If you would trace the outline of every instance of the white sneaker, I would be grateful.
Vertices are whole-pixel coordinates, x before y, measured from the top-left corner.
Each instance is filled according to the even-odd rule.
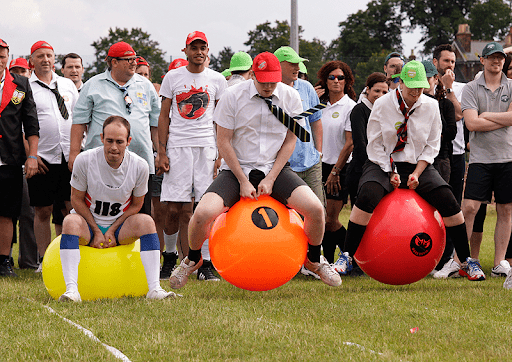
[[[460,277],[459,273],[460,265],[452,259],[450,259],[442,268],[442,269],[438,271],[433,274],[433,277],[437,279],[446,279],[450,277]]]
[[[503,287],[506,289],[512,289],[512,268],[508,273],[504,283],[503,282]]]
[[[307,269],[317,274],[324,283],[330,286],[336,287],[341,285],[342,281],[340,276],[334,269],[332,265],[325,263],[320,262],[316,263],[311,262],[307,257],[304,265]]]
[[[314,277],[314,278],[319,280],[321,279],[319,275],[312,271],[308,269],[303,265],[302,264],[301,271],[300,269],[301,274]],[[328,262],[326,258],[322,255],[320,257],[320,263],[324,264],[328,264]]]
[[[71,291],[73,290],[69,290],[60,296],[58,300],[61,302],[65,302],[69,301],[76,302],[81,302],[81,297],[78,291],[77,290]]]
[[[176,298],[177,294],[173,292],[172,291],[168,292],[161,288],[157,288],[152,290],[147,293],[146,297],[147,299],[160,300],[168,298]]]
[[[37,273],[42,273],[42,267],[43,263],[41,262],[38,267],[34,272]]]
[[[491,273],[491,277],[507,277],[508,274],[511,269],[511,267],[508,261],[506,260],[502,260],[498,266],[493,267]]]
[[[188,282],[188,277],[202,265],[203,259],[200,260],[197,264],[189,260],[186,256],[181,262],[179,266],[172,272],[170,279],[170,286],[174,289],[178,289],[184,286]]]

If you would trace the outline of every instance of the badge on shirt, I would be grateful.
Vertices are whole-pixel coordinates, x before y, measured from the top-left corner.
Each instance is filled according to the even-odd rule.
[[[13,104],[17,105],[21,103],[25,96],[25,92],[19,91],[16,89],[14,92],[12,97],[11,100]]]
[[[339,112],[335,112],[332,114],[332,118],[338,118],[339,116]]]
[[[141,92],[137,92],[136,95],[138,102],[143,106],[147,106],[148,102],[147,96],[146,94]]]
[[[508,102],[510,99],[511,98],[507,95],[502,95],[501,97],[501,101],[504,102]]]
[[[62,97],[66,103],[67,101],[68,103],[69,99],[68,95],[62,95]]]

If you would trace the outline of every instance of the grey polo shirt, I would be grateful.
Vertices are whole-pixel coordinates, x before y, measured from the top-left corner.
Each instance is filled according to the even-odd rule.
[[[511,84],[504,74],[502,74],[501,84],[493,93],[486,85],[483,73],[478,79],[467,83],[463,90],[461,106],[462,110],[471,109],[477,110],[479,115],[484,112],[506,112],[510,104],[512,95],[512,89]],[[469,163],[485,163],[483,164],[512,162],[512,127],[506,127],[491,131],[486,132],[476,131],[470,132],[470,156]]]

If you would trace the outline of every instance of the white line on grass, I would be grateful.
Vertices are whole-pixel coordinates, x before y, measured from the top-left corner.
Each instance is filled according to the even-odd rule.
[[[41,305],[45,308],[51,313],[56,315],[65,321],[83,332],[87,336],[93,340],[97,342],[102,344],[105,348],[117,358],[125,362],[131,362],[131,360],[119,350],[102,342],[89,330],[70,320],[62,316],[50,307],[45,305]],[[23,298],[29,301],[36,303],[36,302],[27,298]]]
[[[368,350],[363,346],[356,343],[350,342],[343,342],[344,345],[353,346],[355,346],[363,351],[364,351]],[[369,352],[372,353],[380,355],[383,355],[383,353],[378,352],[368,349]]]

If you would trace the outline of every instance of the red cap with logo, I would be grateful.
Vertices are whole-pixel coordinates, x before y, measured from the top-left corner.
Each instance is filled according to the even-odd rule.
[[[188,65],[188,61],[186,60],[181,58],[177,58],[171,62],[168,68],[168,71],[182,67]],[[166,77],[165,76],[165,74],[160,77],[162,78]]]
[[[187,35],[186,45],[188,45],[194,41],[195,40],[199,40],[197,39],[204,41],[207,45],[208,43],[207,39],[204,33],[199,31],[195,31]]]
[[[8,45],[4,40],[0,38],[0,47],[9,49],[9,46]]]
[[[10,61],[9,69],[11,69],[17,67],[26,69],[30,69],[27,60],[24,58],[17,58]]]
[[[121,41],[114,44],[110,47],[108,52],[108,56],[113,57],[121,57],[136,56],[136,52],[134,50],[131,45],[125,42]]]
[[[32,54],[37,50],[42,48],[54,50],[52,46],[48,43],[45,41],[39,41],[35,43],[34,43],[31,48],[31,54]]]
[[[149,64],[143,57],[139,56],[137,59],[137,67],[140,66],[144,65],[150,67]]]
[[[264,52],[259,54],[254,58],[253,63],[252,69],[258,82],[263,83],[276,83],[282,80],[281,66],[279,61],[277,57],[273,54],[268,52]]]

